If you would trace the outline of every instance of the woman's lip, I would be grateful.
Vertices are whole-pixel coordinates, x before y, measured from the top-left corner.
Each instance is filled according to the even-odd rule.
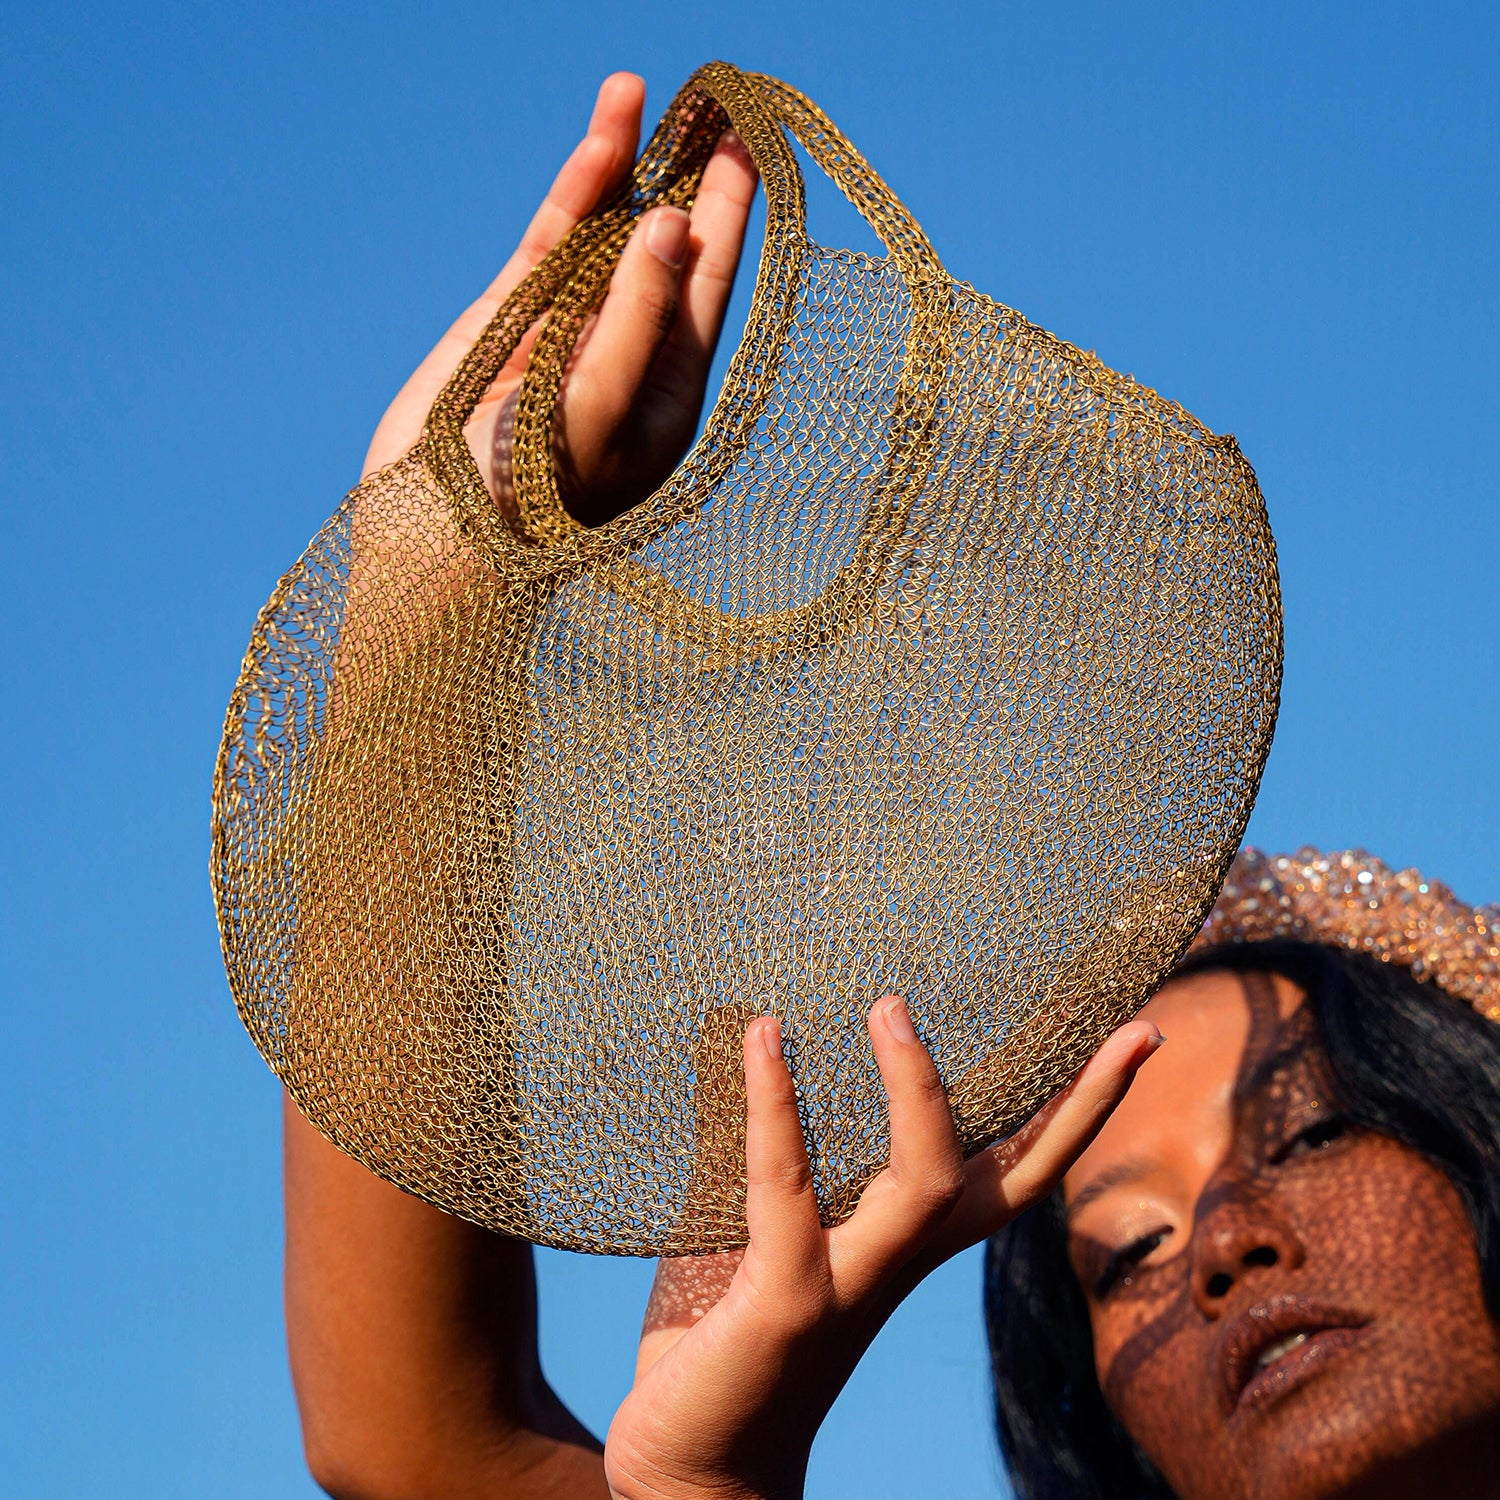
[[[1305,1340],[1253,1375],[1240,1393],[1235,1410],[1244,1411],[1259,1408],[1287,1393],[1315,1375],[1330,1361],[1364,1340],[1368,1331],[1363,1327],[1330,1327],[1307,1333]]]
[[[1220,1345],[1226,1415],[1268,1401],[1317,1372],[1327,1360],[1356,1342],[1369,1320],[1367,1316],[1291,1294],[1281,1294],[1254,1305],[1226,1326]],[[1290,1344],[1262,1369],[1260,1363],[1265,1354],[1284,1344]]]

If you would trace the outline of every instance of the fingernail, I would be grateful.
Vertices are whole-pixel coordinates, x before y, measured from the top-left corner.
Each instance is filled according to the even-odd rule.
[[[767,1017],[762,1025],[761,1030],[763,1044],[768,1055],[774,1059],[782,1059],[781,1029],[779,1020],[774,1017]]]
[[[662,263],[676,271],[681,265],[687,248],[689,217],[683,210],[675,208],[663,208],[652,211],[646,226],[646,248]]]
[[[915,1043],[917,1038],[906,1004],[901,997],[890,997],[885,1004],[884,1017],[887,1028],[896,1041],[907,1044]]]
[[[1159,1029],[1153,1028],[1153,1032],[1147,1041],[1148,1052],[1153,1052],[1163,1044],[1166,1039]]]

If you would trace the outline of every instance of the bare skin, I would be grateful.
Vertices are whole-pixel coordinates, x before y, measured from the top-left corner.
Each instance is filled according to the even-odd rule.
[[[1163,1038],[1151,1022],[1136,1020],[1114,1033],[1073,1081],[1013,1138],[964,1162],[938,1072],[914,1032],[903,1000],[888,996],[872,1009],[868,1028],[890,1104],[891,1164],[867,1188],[853,1217],[830,1231],[821,1227],[790,1074],[781,1058],[776,1021],[752,1021],[745,1040],[748,1247],[744,1254],[661,1262],[639,1354],[635,1385],[613,1420],[606,1443],[606,1470],[614,1500],[785,1500],[800,1495],[813,1436],[863,1353],[896,1306],[927,1273],[1046,1196],[1122,1099]]]
[[[748,215],[758,181],[754,165],[736,135],[724,136],[707,167],[691,214],[665,206],[643,216],[616,269],[603,308],[584,330],[568,374],[556,419],[560,466],[568,479],[565,495],[583,522],[597,525],[650,496],[680,460],[696,429],[710,365],[740,258]],[[363,468],[366,475],[396,460],[414,446],[437,394],[507,296],[565,234],[615,189],[633,164],[640,138],[644,83],[635,74],[616,73],[602,84],[587,134],[565,163],[509,261],[484,293],[460,316],[402,388],[377,427]],[[478,464],[495,489],[495,423],[506,398],[518,387],[535,337],[533,329],[486,393],[465,429]]]
[[[329,1493],[363,1500],[519,1496],[556,1500],[606,1495],[601,1446],[569,1413],[542,1376],[537,1357],[535,1287],[530,1247],[467,1225],[383,1183],[327,1143],[288,1103],[285,1110],[286,1304],[291,1361],[310,1468]],[[758,178],[744,148],[730,135],[708,164],[692,215],[667,207],[646,214],[621,259],[604,305],[581,339],[557,413],[557,452],[570,484],[564,498],[586,524],[599,523],[647,497],[671,471],[692,438]],[[617,185],[635,160],[645,85],[632,74],[615,74],[602,85],[586,135],[564,165],[509,262],[412,375],[379,424],[365,462],[366,475],[397,460],[416,443],[434,397],[507,295],[558,240]],[[524,369],[529,337],[481,402],[465,431],[481,471],[497,489],[496,420]],[[349,619],[345,637],[380,632],[382,621]]]
[[[536,1349],[536,1296],[530,1248],[458,1221],[382,1182],[331,1146],[288,1104],[285,1110],[286,1306],[292,1366],[310,1469],[329,1494],[354,1500],[581,1499],[609,1494],[601,1446],[569,1413],[542,1376]],[[714,1389],[698,1356],[720,1331],[792,1341],[840,1302],[873,1304],[822,1343],[833,1362],[814,1399],[830,1401],[880,1321],[929,1267],[1047,1192],[1126,1089],[1156,1034],[1145,1022],[1119,1032],[1064,1094],[1005,1149],[962,1163],[942,1087],[899,1002],[878,1006],[871,1030],[890,1094],[895,1149],[890,1169],[872,1185],[853,1220],[827,1235],[818,1224],[790,1079],[761,1021],[747,1035],[752,1246],[712,1317],[661,1318],[636,1388],[648,1394],[615,1419],[614,1472],[618,1494],[654,1495],[655,1468],[630,1457],[688,1429],[654,1422],[684,1391]],[[554,450],[564,502],[584,524],[598,524],[648,497],[681,458],[695,428],[757,178],[739,140],[726,135],[708,165],[692,213],[657,208],[643,217],[572,360],[555,419]],[[636,155],[644,90],[638,77],[618,73],[604,83],[590,125],[507,266],[415,372],[382,419],[366,458],[366,475],[401,458],[417,441],[434,397],[502,301],[546,251],[616,186]],[[479,404],[465,435],[498,503],[505,505],[502,413],[525,368],[528,338]],[[402,551],[447,545],[428,534],[387,536],[355,510],[351,581],[365,568],[400,572]],[[350,610],[340,642],[378,638],[386,623]],[[758,1449],[752,1432],[739,1431],[716,1462]],[[798,1418],[807,1442],[817,1425],[810,1408]]]
[[[439,1497],[457,1500],[515,1494],[546,1500],[606,1495],[601,1445],[567,1410],[544,1379],[537,1356],[535,1287],[531,1246],[465,1224],[381,1181],[323,1139],[288,1102],[284,1111],[286,1223],[286,1318],[308,1468],[323,1489],[340,1500]]]
[[[1206,972],[1168,985],[1145,1011],[1173,1041],[1065,1179],[1071,1260],[1089,1304],[1101,1387],[1120,1420],[1183,1500],[1299,1500],[1429,1494],[1459,1498],[1492,1494],[1500,1464],[1500,1336],[1485,1310],[1471,1222],[1447,1176],[1418,1153],[1344,1122],[1299,990],[1280,977]]]
[[[1500,1464],[1500,1335],[1485,1309],[1472,1223],[1446,1175],[1414,1150],[1345,1121],[1300,989],[1275,975],[1208,972],[1169,983],[1139,1017],[1170,1038],[1063,1177],[1072,1265],[1089,1303],[1100,1384],[1121,1422],[1183,1500],[1384,1500],[1417,1495],[1472,1500],[1495,1494]],[[733,1261],[663,1262],[642,1337],[641,1376],[611,1431],[605,1459],[619,1500],[784,1500],[801,1494],[801,1469],[816,1421],[889,1309],[889,1291],[826,1295],[791,1338],[746,1319],[715,1322]],[[952,1251],[945,1227],[914,1260],[885,1272],[898,1288]],[[670,1358],[693,1348],[692,1378],[665,1383]],[[729,1436],[749,1433],[755,1444],[736,1450]]]
[[[765,1021],[746,1035],[752,1245],[744,1255],[663,1264],[648,1312],[634,1389],[616,1417],[605,1449],[570,1416],[539,1370],[531,1249],[456,1221],[380,1182],[333,1148],[287,1106],[287,1311],[292,1361],[311,1469],[335,1497],[489,1496],[749,1499],[798,1495],[812,1435],[861,1354],[902,1296],[934,1266],[1044,1195],[1097,1131],[1099,1139],[1067,1177],[1075,1265],[1090,1294],[1103,1387],[1127,1426],[1187,1499],[1482,1494],[1499,1461],[1500,1357],[1482,1302],[1469,1222],[1445,1177],[1414,1154],[1374,1137],[1317,1137],[1328,1093],[1286,987],[1184,998],[1183,985],[1239,982],[1203,975],[1170,987],[1016,1140],[963,1164],[935,1071],[894,1000],[876,1006],[870,1030],[891,1100],[894,1158],[849,1222],[830,1232],[817,1225],[791,1085]],[[599,524],[649,496],[679,460],[694,431],[756,181],[739,142],[727,137],[710,164],[693,214],[659,208],[644,218],[572,363],[557,414],[555,448],[566,502],[584,524]],[[629,74],[603,86],[590,126],[501,275],[434,348],[386,413],[368,452],[366,473],[399,459],[416,441],[432,400],[486,321],[535,262],[618,183],[637,149],[643,86]],[[477,462],[503,504],[499,418],[524,369],[528,341],[486,395],[466,429]],[[1104,1124],[1160,1038],[1155,1021],[1174,1033],[1173,1068],[1154,1063],[1117,1117]],[[1311,1334],[1260,1371],[1267,1331],[1284,1340]]]

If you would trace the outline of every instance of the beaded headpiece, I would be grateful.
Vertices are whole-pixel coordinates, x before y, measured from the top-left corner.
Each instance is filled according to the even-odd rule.
[[[1412,869],[1394,871],[1362,849],[1325,853],[1306,846],[1293,855],[1269,855],[1247,846],[1236,856],[1219,898],[1189,951],[1191,955],[1222,944],[1288,938],[1358,951],[1410,970],[1414,977],[1465,1001],[1490,1020],[1500,1021],[1500,905],[1470,906],[1458,900],[1447,886]]]

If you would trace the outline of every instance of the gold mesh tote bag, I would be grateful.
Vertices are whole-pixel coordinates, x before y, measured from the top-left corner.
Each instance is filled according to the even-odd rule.
[[[374,1172],[469,1220],[546,1244],[622,1253],[705,1251],[744,1242],[742,1028],[758,1012],[779,1013],[826,1221],[846,1215],[887,1154],[885,1106],[864,1023],[877,996],[902,992],[942,1073],[966,1147],[977,1150],[1025,1118],[1160,983],[1203,921],[1241,837],[1270,740],[1280,675],[1280,612],[1272,542],[1254,475],[1231,439],[949,276],[911,216],[823,113],[784,83],[712,63],[680,92],[621,194],[567,237],[509,298],[434,405],[419,445],[353,491],[279,586],[258,621],[231,703],[216,777],[213,872],[228,974],[244,1023],[309,1120]],[[607,525],[585,530],[559,504],[549,430],[567,357],[639,214],[662,201],[688,206],[717,136],[732,123],[761,170],[767,230],[746,331],[700,441],[655,496]],[[467,450],[461,426],[525,332],[546,314],[515,408],[515,505],[496,507]],[[811,242],[793,137],[870,222],[888,252],[877,259]]]

